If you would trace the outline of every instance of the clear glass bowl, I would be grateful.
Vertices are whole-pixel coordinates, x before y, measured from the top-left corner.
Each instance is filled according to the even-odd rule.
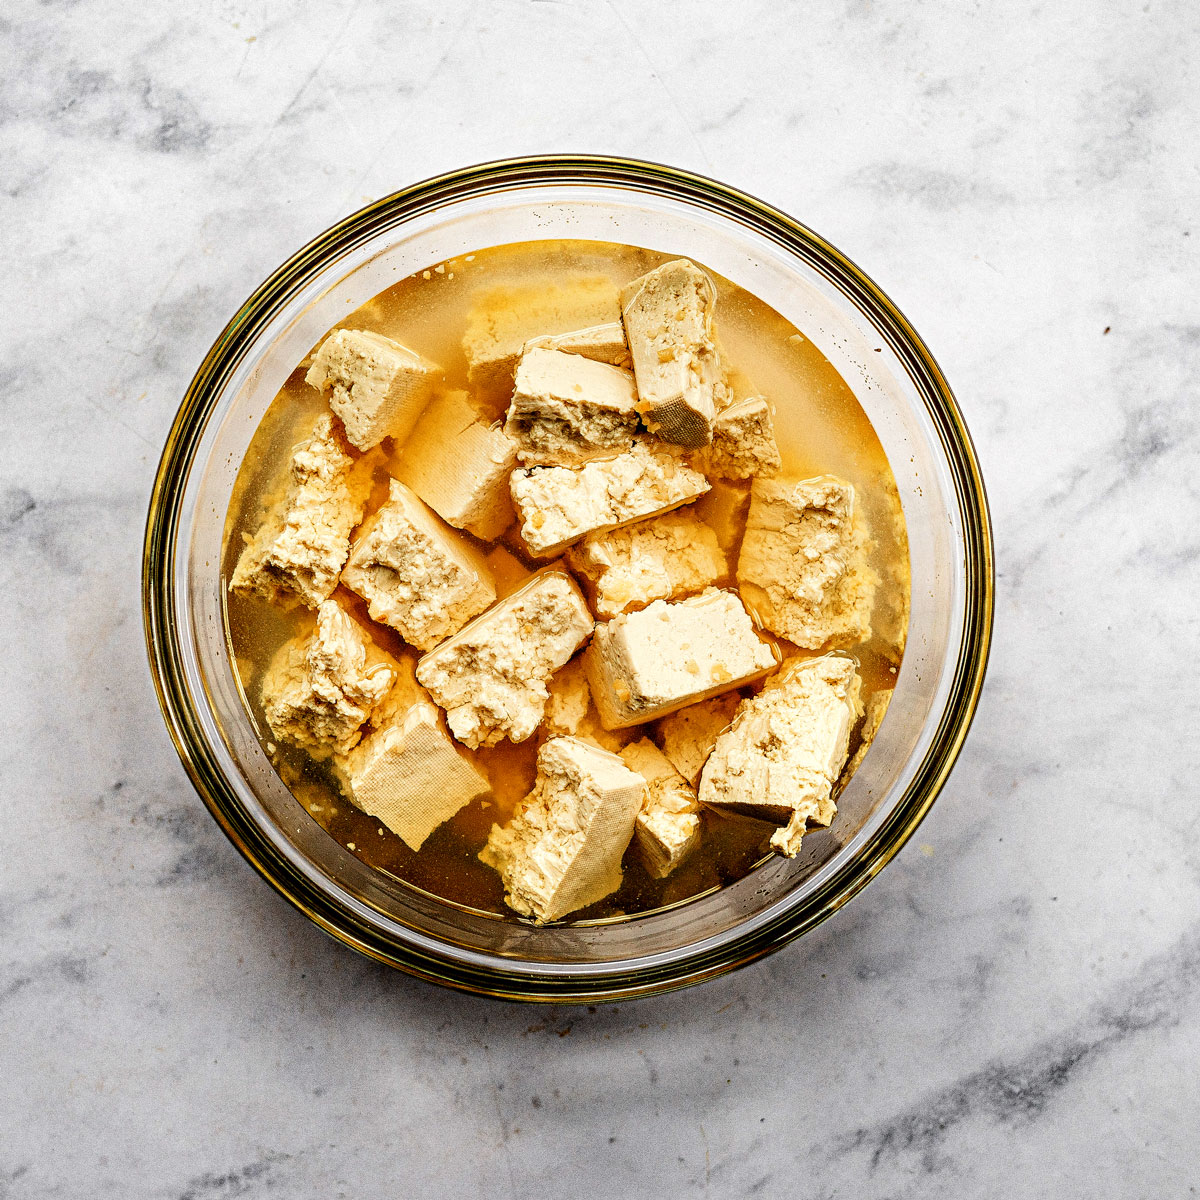
[[[165,446],[150,505],[143,566],[144,612],[149,656],[164,718],[197,791],[234,844],[276,889],[331,935],[374,958],[430,980],[485,994],[514,998],[593,1001],[657,992],[710,978],[774,950],[818,924],[863,887],[896,853],[932,805],[963,743],[981,689],[990,638],[994,582],[990,527],[982,478],[963,418],[933,357],[901,313],[859,269],[812,231],[762,202],[711,180],[650,163],[584,156],[547,156],[478,165],[415,185],[359,211],[311,242],[267,279],[241,307],[208,353],[187,392]],[[618,241],[699,260],[775,307],[817,344],[853,389],[877,431],[895,472],[909,532],[913,585],[909,638],[893,701],[874,747],[843,792],[833,828],[807,836],[796,860],[771,857],[735,884],[652,913],[606,921],[541,928],[460,908],[368,868],[318,826],[282,783],[261,749],[231,663],[219,567],[224,520],[235,476],[260,418],[295,364],[334,322],[405,275],[483,247],[544,237]]]

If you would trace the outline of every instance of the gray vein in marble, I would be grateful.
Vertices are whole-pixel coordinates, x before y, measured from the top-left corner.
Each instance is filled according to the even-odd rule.
[[[277,1182],[274,1169],[277,1164],[288,1161],[292,1156],[269,1154],[257,1160],[219,1173],[207,1171],[190,1179],[178,1194],[178,1200],[224,1200],[229,1197],[251,1194],[263,1195],[276,1190]]]
[[[885,1122],[838,1139],[830,1151],[833,1158],[866,1151],[872,1172],[887,1158],[915,1156],[926,1172],[938,1170],[938,1151],[960,1123],[981,1119],[1001,1123],[1034,1121],[1095,1062],[1140,1035],[1177,1025],[1185,1005],[1196,1001],[1196,985],[1200,980],[1200,933],[1192,933],[1166,954],[1151,962],[1129,983],[1092,1007],[1084,1020],[1043,1043],[1015,1061],[991,1063]]]

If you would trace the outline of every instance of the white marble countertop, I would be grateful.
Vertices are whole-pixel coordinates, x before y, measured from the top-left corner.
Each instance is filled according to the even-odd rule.
[[[1195,667],[1200,555],[1197,97],[1195,4],[1072,1],[1061,5],[667,3],[226,0],[189,6],[12,1],[0,19],[0,205],[6,274],[0,337],[4,414],[0,517],[3,807],[0,855],[0,1197],[144,1200],[499,1195],[842,1197],[1177,1196],[1200,1187],[1200,822]],[[326,938],[271,892],[228,844],[190,789],[159,719],[142,650],[138,575],[143,516],[160,447],[188,378],[241,298],[296,247],[370,198],[468,161],[564,148],[669,160],[732,182],[795,213],[863,265],[899,303],[941,359],[976,436],[993,502],[1000,576],[995,651],[977,723],[948,788],[911,844],[868,890],[813,934],[771,959],[697,990],[598,1010],[504,1006],[440,991],[364,961]]]

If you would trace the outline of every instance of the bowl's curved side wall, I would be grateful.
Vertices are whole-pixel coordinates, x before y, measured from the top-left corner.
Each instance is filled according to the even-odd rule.
[[[970,438],[937,365],[896,309],[853,265],[797,223],[730,189],[665,168],[607,160],[541,159],[488,165],[422,184],[372,206],[315,240],[273,275],[245,304],[206,357],[185,399],[165,448],[150,507],[143,569],[147,643],[164,716],[190,776],[225,831],[259,871],[318,924],[360,951],[429,978],[492,994],[582,999],[649,991],[696,981],[758,956],[811,928],[863,886],[897,850],[928,809],[962,743],[982,680],[991,625],[991,550],[986,501]],[[267,397],[274,394],[269,363],[247,351],[276,335],[281,311],[292,314],[282,324],[305,350],[331,322],[314,316],[311,332],[303,323],[323,293],[354,275],[356,257],[383,262],[371,240],[423,215],[432,223],[451,195],[482,210],[501,192],[532,180],[563,186],[565,174],[576,187],[592,181],[638,188],[678,204],[681,196],[726,220],[749,224],[787,253],[815,260],[859,306],[874,332],[887,338],[888,356],[924,395],[931,433],[945,456],[947,501],[954,506],[955,542],[962,547],[960,597],[942,718],[930,729],[899,804],[856,846],[853,861],[831,867],[801,906],[771,905],[735,937],[698,938],[685,954],[659,956],[657,961],[576,964],[573,970],[529,961],[507,961],[459,947],[450,962],[438,941],[413,937],[402,928],[381,934],[378,917],[390,899],[348,851],[336,868],[351,880],[350,893],[332,894],[311,876],[311,847],[303,853],[263,829],[264,815],[230,782],[231,756],[220,753],[227,734],[215,719],[216,706],[194,652],[188,661],[189,622],[211,623],[219,595],[192,611],[198,592],[190,593],[179,549],[192,543],[180,534],[200,518],[223,520],[224,507],[205,497],[213,511],[198,514],[197,466],[218,436],[220,422],[209,424],[218,399],[258,384]],[[285,337],[275,342],[283,363],[292,352]],[[357,285],[380,290],[365,271]],[[243,411],[236,420],[257,424],[252,411]],[[284,808],[273,818],[291,824]],[[298,824],[289,836],[303,838]]]

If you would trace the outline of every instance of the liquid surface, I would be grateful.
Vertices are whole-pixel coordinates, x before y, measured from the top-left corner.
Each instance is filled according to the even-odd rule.
[[[906,622],[908,591],[907,549],[892,472],[874,430],[852,392],[815,345],[767,304],[709,271],[717,286],[716,331],[735,396],[766,395],[775,407],[775,432],[783,463],[781,479],[833,474],[851,481],[874,540],[872,564],[880,575],[872,641],[849,649],[859,665],[864,697],[894,686]],[[244,696],[266,751],[281,777],[318,823],[366,864],[455,904],[519,921],[504,903],[500,875],[477,859],[494,822],[505,822],[533,785],[540,736],[472,753],[492,784],[492,794],[468,805],[433,833],[418,853],[341,796],[327,765],[272,739],[259,700],[263,672],[281,643],[314,626],[314,613],[302,608],[287,613],[260,599],[228,595],[228,638]],[[417,272],[375,297],[334,326],[382,333],[444,367],[448,389],[469,387],[461,340],[472,309],[493,288],[568,284],[582,276],[605,275],[619,286],[676,256],[601,242],[542,241],[495,247]],[[699,848],[664,881],[651,877],[630,845],[620,889],[599,903],[571,915],[570,921],[603,919],[658,909],[737,880],[763,859],[774,825],[742,817],[724,817],[706,809]],[[226,524],[223,577],[228,582],[244,543],[262,521],[267,500],[282,478],[292,448],[328,402],[303,380],[311,354],[294,371],[264,415],[238,475]],[[515,525],[488,548],[499,599],[515,590],[538,564],[526,554]],[[333,595],[386,652],[413,664],[419,656],[394,631],[368,620],[366,602],[340,585]],[[368,512],[386,499],[391,441],[369,452],[375,485]],[[474,398],[495,418],[501,417],[510,397],[477,393]],[[786,654],[819,654],[774,638]],[[631,740],[654,733],[649,725],[630,730]],[[718,586],[733,586],[732,574]]]

